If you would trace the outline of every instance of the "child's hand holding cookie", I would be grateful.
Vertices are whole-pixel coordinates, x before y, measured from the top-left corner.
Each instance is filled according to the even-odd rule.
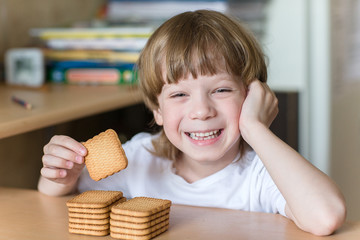
[[[46,178],[55,182],[67,185],[74,185],[77,181],[84,166],[84,158],[87,154],[87,150],[82,144],[71,138],[67,136],[54,136],[47,145],[44,146],[44,154],[42,158],[43,166],[41,170],[41,175]]]
[[[127,167],[128,161],[117,134],[114,130],[110,129],[97,135],[85,142],[81,143],[67,136],[54,136],[47,145],[44,146],[44,154],[42,159],[43,167],[41,170],[41,177],[38,184],[39,191],[50,195],[60,196],[71,193],[75,190],[77,181],[85,165],[86,165],[90,176],[93,180],[98,181],[120,171]]]

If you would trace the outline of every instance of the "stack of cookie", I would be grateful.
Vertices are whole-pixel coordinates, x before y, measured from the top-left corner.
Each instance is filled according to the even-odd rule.
[[[72,233],[99,236],[104,236],[109,234],[110,230],[110,217],[111,207],[115,204],[126,201],[126,198],[123,197],[123,193],[119,191],[88,191],[82,193],[67,201],[66,206],[67,204],[69,215],[69,232]]]
[[[117,203],[112,207],[110,217],[110,233],[111,237],[121,239],[150,239],[166,231],[169,225],[169,216],[171,201],[169,200],[160,199],[144,197],[137,197],[122,203]]]

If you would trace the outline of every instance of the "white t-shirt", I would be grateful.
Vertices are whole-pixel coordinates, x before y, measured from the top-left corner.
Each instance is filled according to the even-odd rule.
[[[145,133],[140,133],[124,144],[123,147],[126,153],[128,160],[128,167],[121,171],[97,182],[91,179],[86,168],[80,176],[78,189],[81,192],[89,190],[113,190],[122,191],[125,197],[130,198],[141,196],[153,197],[171,200],[175,204],[181,204],[197,206],[214,207],[234,209],[249,211],[275,213],[279,213],[285,216],[285,206],[286,202],[268,173],[263,164],[254,151],[247,151],[240,160],[234,161],[223,169],[209,176],[192,183],[188,183],[181,177],[175,174],[171,160],[160,158],[151,154],[148,150],[153,148],[151,141],[156,136]]]

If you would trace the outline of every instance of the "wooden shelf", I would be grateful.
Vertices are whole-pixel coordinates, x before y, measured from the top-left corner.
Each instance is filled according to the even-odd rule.
[[[0,139],[57,124],[104,112],[113,110],[142,102],[141,95],[135,86],[118,85],[114,86],[90,86],[68,85],[58,85],[48,84],[41,88],[35,89],[9,86],[2,84],[0,87]],[[32,103],[33,107],[30,111],[11,100],[12,95]]]

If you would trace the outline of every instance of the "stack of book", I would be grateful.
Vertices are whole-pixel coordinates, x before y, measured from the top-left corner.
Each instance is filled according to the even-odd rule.
[[[155,24],[160,24],[164,21],[180,13],[187,11],[193,11],[201,9],[206,9],[224,12],[228,10],[228,0],[107,0],[107,21],[111,23],[128,22],[135,22],[146,23],[151,22]]]
[[[37,39],[41,40],[44,48],[44,54],[47,65],[46,70],[47,78],[53,82],[85,84],[132,84],[136,82],[137,75],[134,67],[140,52],[155,29],[166,20],[175,15],[185,11],[192,11],[200,9],[209,9],[231,14],[248,23],[253,30],[261,37],[263,30],[264,9],[268,0],[131,0],[107,0],[101,11],[101,16],[103,27],[47,28],[39,29],[31,29],[30,34]]]
[[[52,82],[84,84],[132,84],[136,82],[137,76],[134,66],[141,50],[145,45],[149,37],[153,31],[153,27],[108,27],[104,28],[54,28],[32,29],[30,34],[41,41],[43,45],[43,50],[47,65],[47,78]]]
[[[155,26],[158,26],[166,20],[177,14],[187,11],[195,11],[201,9],[213,10],[229,14],[241,21],[246,23],[251,30],[261,39],[263,35],[266,22],[266,11],[269,0],[107,0],[106,9],[106,21],[111,24],[126,23],[132,22],[130,23],[146,24],[151,23]]]

